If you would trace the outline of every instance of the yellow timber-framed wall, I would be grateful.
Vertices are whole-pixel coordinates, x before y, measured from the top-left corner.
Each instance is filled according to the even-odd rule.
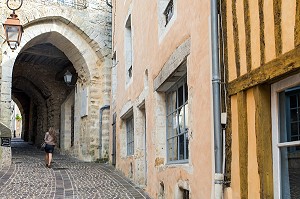
[[[272,84],[300,72],[300,0],[285,1],[281,0],[246,0],[242,1],[232,0],[227,0],[221,2],[222,12],[222,24],[224,31],[224,49],[225,53],[224,62],[227,67],[227,76],[228,88],[227,92],[229,97],[228,104],[230,108],[229,123],[227,130],[226,151],[227,157],[226,176],[229,183],[225,189],[225,194],[226,198],[274,198],[274,173],[279,172],[273,170],[272,147],[274,147],[272,141],[273,132],[272,134],[271,99],[271,88]]]

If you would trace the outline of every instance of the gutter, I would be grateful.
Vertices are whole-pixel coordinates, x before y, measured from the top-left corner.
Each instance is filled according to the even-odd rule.
[[[214,199],[219,199],[223,198],[223,187],[224,177],[222,165],[223,161],[223,153],[221,125],[221,113],[220,90],[220,84],[221,78],[220,78],[219,55],[218,31],[218,0],[211,0],[211,34],[212,56],[212,78],[213,100],[213,112],[214,134],[214,144],[215,166],[214,185],[215,195]]]
[[[102,156],[102,121],[103,111],[106,109],[110,109],[110,105],[105,105],[101,107],[100,110],[100,114],[99,129],[99,160],[101,160]]]

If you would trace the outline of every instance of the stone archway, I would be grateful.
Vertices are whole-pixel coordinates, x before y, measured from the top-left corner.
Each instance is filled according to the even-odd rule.
[[[12,53],[8,49],[4,49],[6,57],[2,63],[2,73],[5,68],[7,84],[11,84],[13,75],[13,67],[18,59],[16,54],[20,55],[31,48],[41,44],[50,44],[54,46],[65,54],[72,64],[78,75],[74,104],[76,119],[75,132],[77,136],[77,140],[76,147],[73,148],[73,154],[83,160],[90,161],[95,160],[99,155],[98,151],[99,139],[98,131],[99,133],[99,107],[109,103],[110,83],[110,69],[109,71],[110,62],[106,58],[102,56],[99,49],[95,51],[98,45],[91,40],[76,27],[71,25],[69,21],[60,17],[50,17],[32,21],[24,26],[25,30],[20,48],[16,51]],[[55,118],[55,113],[60,113],[61,103],[52,104],[51,95],[51,89],[41,83],[36,90],[34,86],[30,86],[30,82],[26,79],[27,85],[22,83],[13,85],[27,92],[32,94],[37,101],[37,112],[47,117],[46,122],[42,116],[39,126],[43,127],[41,128],[42,133],[47,128],[54,123],[55,127],[60,130],[61,120],[53,119],[48,119],[52,117]],[[8,112],[9,108],[6,104],[5,98],[11,98],[11,88],[1,84],[1,119],[9,123]],[[87,113],[84,117],[80,114],[83,105],[83,101],[87,102]],[[86,100],[83,99],[83,94],[86,94]],[[51,111],[55,109],[54,117]],[[41,139],[41,133],[37,136]],[[50,91],[50,96],[46,97],[49,93]],[[59,132],[62,134],[65,132]]]

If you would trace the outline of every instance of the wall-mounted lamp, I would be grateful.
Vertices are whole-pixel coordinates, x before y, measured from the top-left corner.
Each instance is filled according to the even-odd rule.
[[[7,18],[7,19],[3,25],[5,34],[6,40],[10,48],[14,51],[20,44],[23,31],[23,28],[21,24],[20,25],[20,20],[16,17],[18,17],[15,13],[15,11],[19,9],[22,5],[23,4],[23,0],[15,0],[12,2],[9,1],[11,0],[7,0],[7,4],[6,2],[8,8],[14,12],[10,15],[12,17]]]
[[[71,85],[73,75],[72,75],[69,71],[68,69],[64,75],[64,79],[65,83],[69,86],[73,86],[75,85]]]

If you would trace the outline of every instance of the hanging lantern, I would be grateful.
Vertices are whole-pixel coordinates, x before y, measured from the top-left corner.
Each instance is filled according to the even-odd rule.
[[[11,18],[7,18],[6,22],[3,24],[6,40],[9,46],[12,50],[16,50],[16,49],[20,44],[23,31],[23,28],[21,24],[20,25],[20,20],[18,19],[16,14],[10,14]]]
[[[13,12],[3,25],[5,34],[6,40],[9,46],[12,50],[16,50],[16,49],[20,44],[23,31],[23,28],[18,17],[15,13],[15,11],[19,9],[22,5],[23,4],[23,0],[12,0],[14,1],[7,0],[7,2],[6,3],[8,8],[13,11]]]

